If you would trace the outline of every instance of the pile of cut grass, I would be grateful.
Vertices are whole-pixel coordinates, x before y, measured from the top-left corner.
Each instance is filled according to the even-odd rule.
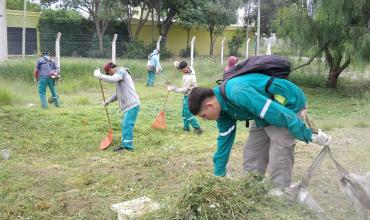
[[[263,180],[263,176],[252,174],[240,178],[232,179],[215,177],[204,171],[193,176],[185,186],[177,202],[177,211],[174,217],[176,219],[273,219],[308,219],[313,218],[312,214],[300,206],[292,203],[281,198],[272,197],[267,192],[272,188],[267,182]]]

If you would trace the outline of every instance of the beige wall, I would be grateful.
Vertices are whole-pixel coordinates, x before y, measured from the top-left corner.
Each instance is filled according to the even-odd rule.
[[[174,24],[171,28],[167,38],[167,43],[166,45],[169,50],[175,54],[178,54],[180,50],[186,47],[187,36],[187,32],[182,28],[178,25]],[[195,47],[197,54],[205,56],[209,55],[210,41],[209,33],[206,29],[194,28],[190,33],[190,41],[193,35],[196,37],[195,43]],[[227,42],[231,39],[237,29],[240,29],[244,27],[227,27],[222,36],[218,38],[215,44],[214,53],[215,56],[219,56],[221,53],[221,42],[223,37],[227,37],[224,44],[224,56],[227,56],[229,51],[227,46]],[[147,25],[144,26],[140,33],[138,37],[146,42],[152,42],[152,29],[151,22],[147,22]],[[155,25],[154,32],[154,39],[156,40],[158,36],[158,31]],[[245,53],[245,46],[243,45],[239,52],[244,55]],[[134,32],[136,29],[136,25],[135,24],[131,25]],[[251,47],[251,41],[249,47]]]
[[[7,27],[18,27],[22,28],[23,26],[23,11],[10,10],[6,10],[7,22]],[[37,28],[39,23],[40,13],[38,12],[27,12],[26,15],[26,28]]]

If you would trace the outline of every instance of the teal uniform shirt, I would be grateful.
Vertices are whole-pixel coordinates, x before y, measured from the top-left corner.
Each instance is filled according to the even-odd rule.
[[[219,135],[217,139],[217,150],[213,157],[214,165],[214,174],[217,176],[224,176],[226,173],[226,167],[236,134],[236,124],[237,120],[255,120],[257,127],[263,127],[271,125],[278,127],[282,127],[287,128],[290,134],[297,139],[309,143],[312,139],[312,132],[297,115],[302,109],[306,107],[306,98],[302,90],[290,81],[283,79],[274,79],[269,89],[269,94],[265,92],[265,87],[270,77],[262,74],[253,73],[237,77],[229,80],[226,85],[225,89],[227,100],[222,97],[218,86],[213,89],[216,97],[221,107],[221,113],[217,122],[217,126],[219,130]],[[275,100],[271,99],[270,95],[274,95]]]

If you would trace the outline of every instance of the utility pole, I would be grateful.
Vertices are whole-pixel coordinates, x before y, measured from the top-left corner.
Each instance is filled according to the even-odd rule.
[[[250,6],[251,0],[248,0],[247,16],[246,36],[246,52],[245,57],[247,60],[248,56],[249,51],[248,53],[249,44],[248,46],[249,42],[249,24],[250,10]]]
[[[258,6],[257,4],[258,10],[257,26],[257,34],[256,49],[256,53],[257,57],[259,55],[260,43],[260,12],[261,4],[261,0],[258,0]]]
[[[24,0],[23,15],[23,19],[22,36],[22,58],[25,58],[26,42],[26,18],[27,4],[27,0]]]

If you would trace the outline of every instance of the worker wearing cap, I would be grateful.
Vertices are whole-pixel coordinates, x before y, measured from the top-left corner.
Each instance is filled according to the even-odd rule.
[[[133,80],[128,69],[123,67],[119,67],[114,64],[110,62],[104,65],[104,70],[106,75],[102,74],[98,67],[94,72],[94,76],[100,80],[110,83],[116,83],[116,92],[109,98],[105,101],[104,106],[108,106],[111,102],[118,101],[119,108],[123,111],[122,128],[122,144],[113,150],[116,151],[121,151],[123,150],[132,151],[134,146],[133,143],[133,131],[134,127],[140,108],[140,102],[138,94],[136,92]]]
[[[34,70],[34,75],[35,79],[38,83],[39,94],[42,108],[45,109],[49,106],[47,106],[46,95],[46,87],[49,87],[50,90],[52,95],[52,101],[56,107],[59,107],[58,95],[57,94],[55,86],[55,82],[54,78],[59,75],[58,72],[58,68],[56,63],[50,57],[48,51],[44,51],[41,57],[37,60],[35,69]]]
[[[162,70],[162,68],[159,59],[159,51],[158,49],[154,49],[152,53],[148,56],[147,68],[148,74],[147,83],[146,85],[153,88],[155,79],[156,74],[159,74]]]
[[[194,132],[199,135],[203,133],[203,130],[201,129],[199,124],[194,115],[189,111],[188,102],[188,96],[190,92],[193,88],[197,86],[195,70],[184,61],[180,61],[182,62],[175,61],[174,63],[175,67],[183,73],[183,86],[179,88],[177,88],[174,86],[170,86],[168,87],[168,91],[173,91],[175,92],[184,94],[183,103],[182,115],[183,121],[183,130],[186,132],[190,132],[190,125],[194,128]]]

